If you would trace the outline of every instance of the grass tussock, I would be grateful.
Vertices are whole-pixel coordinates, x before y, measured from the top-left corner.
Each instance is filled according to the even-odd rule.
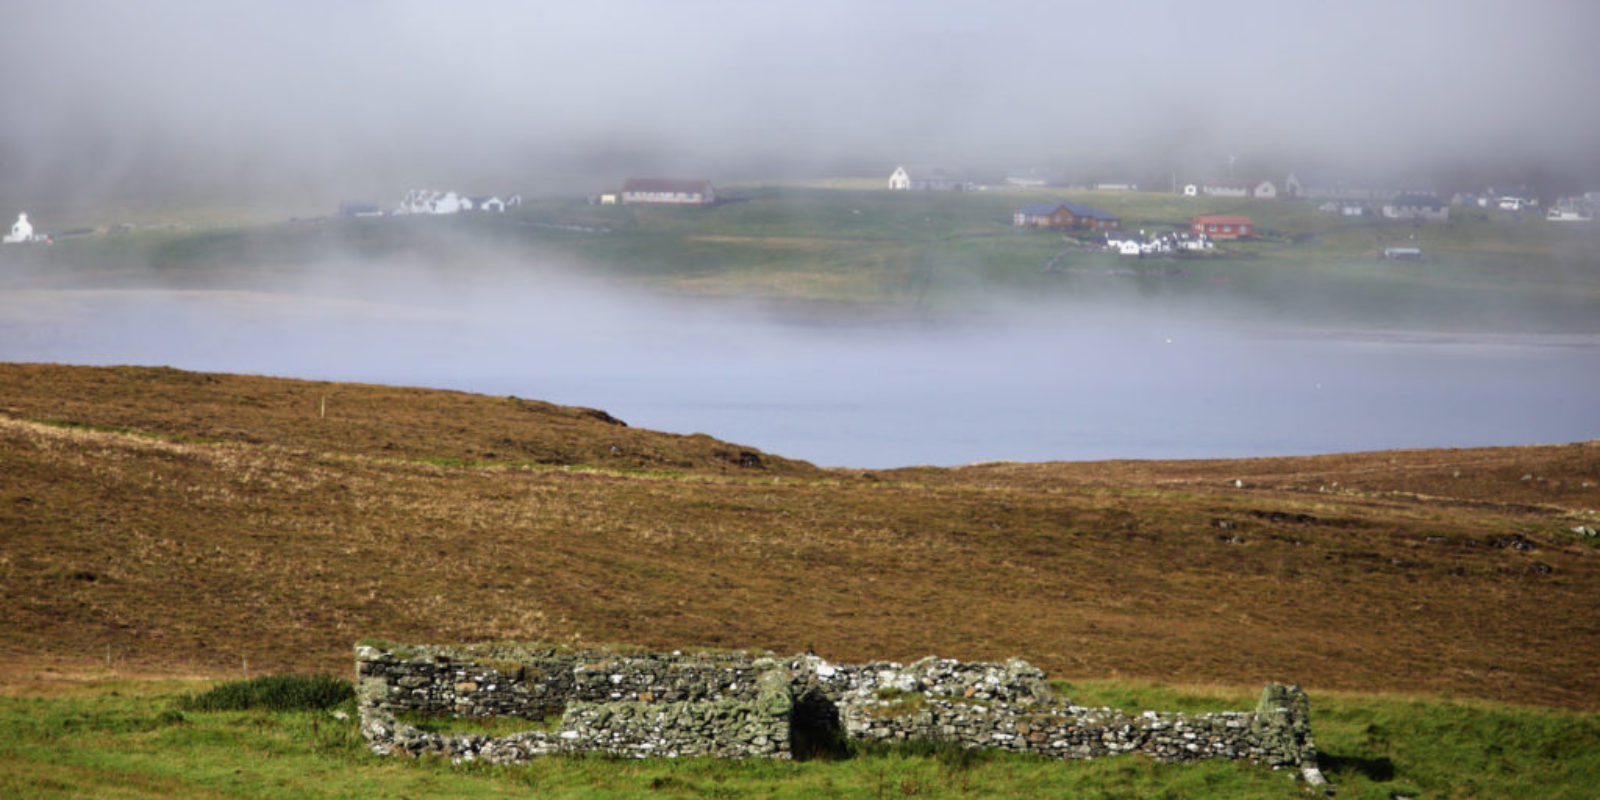
[[[278,712],[329,709],[354,699],[354,687],[349,681],[324,674],[311,675],[273,675],[223,683],[203,692],[182,695],[176,704],[184,711],[233,711],[262,710]]]

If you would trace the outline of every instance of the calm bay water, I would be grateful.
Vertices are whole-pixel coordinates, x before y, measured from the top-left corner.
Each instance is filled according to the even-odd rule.
[[[0,360],[156,364],[189,369],[448,388],[603,408],[634,426],[684,433],[699,432],[822,465],[873,468],[986,461],[1273,456],[1376,449],[1553,443],[1600,438],[1600,337],[1360,334],[1183,322],[1148,310],[1039,309],[945,323],[795,324],[699,305],[620,300],[588,291],[464,296],[442,285],[435,294],[331,291],[280,293],[126,290],[11,293],[0,311]]]

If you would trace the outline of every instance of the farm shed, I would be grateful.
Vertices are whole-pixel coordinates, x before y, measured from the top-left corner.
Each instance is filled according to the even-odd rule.
[[[709,181],[647,178],[635,178],[627,180],[621,192],[621,203],[628,204],[700,205],[705,206],[716,203],[715,190]]]

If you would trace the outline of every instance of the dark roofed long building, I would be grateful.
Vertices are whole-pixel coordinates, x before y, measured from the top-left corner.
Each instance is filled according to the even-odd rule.
[[[1060,229],[1115,230],[1120,227],[1120,219],[1106,211],[1085,205],[1068,201],[1058,201],[1047,203],[1021,206],[1013,212],[1013,226]]]
[[[622,191],[622,203],[627,204],[708,205],[716,203],[715,190],[709,181],[647,178],[633,178],[626,181]]]

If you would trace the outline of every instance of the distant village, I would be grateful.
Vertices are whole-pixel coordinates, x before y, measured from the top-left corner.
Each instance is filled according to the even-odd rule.
[[[522,205],[522,195],[499,196],[495,195],[469,197],[454,191],[412,190],[406,193],[398,207],[387,212],[375,203],[357,202],[340,203],[340,216],[363,217],[418,214],[449,215],[465,212],[502,212]],[[719,201],[710,181],[650,178],[634,178],[626,181],[621,190],[588,197],[590,203],[603,205],[638,204],[685,206],[713,206]]]
[[[1015,228],[1070,232],[1081,241],[1089,233],[1104,249],[1128,256],[1153,256],[1205,252],[1221,241],[1256,238],[1256,224],[1246,212],[1254,201],[1288,201],[1312,203],[1322,213],[1348,218],[1431,223],[1448,223],[1453,209],[1490,209],[1511,214],[1515,219],[1534,218],[1563,223],[1591,223],[1600,200],[1600,190],[1558,199],[1544,209],[1533,192],[1525,188],[1455,193],[1446,199],[1430,191],[1303,179],[1291,172],[1282,179],[1222,180],[1177,184],[1176,178],[1162,193],[1189,198],[1237,199],[1244,202],[1231,214],[1194,214],[1185,230],[1124,231],[1121,218],[1102,208],[1062,199],[1016,205],[1010,220]],[[1144,191],[1136,183],[1123,181],[1070,182],[1050,179],[1031,172],[1008,175],[1001,181],[978,182],[947,168],[896,165],[883,185],[890,192],[987,192],[1059,190],[1113,194]],[[340,202],[338,217],[374,217],[476,213],[504,213],[524,204],[521,194],[470,195],[454,190],[416,189],[406,191],[394,207],[366,201]],[[619,189],[587,196],[586,202],[596,205],[645,205],[710,208],[723,202],[710,180],[698,178],[636,178],[628,178]],[[55,236],[104,231],[80,229],[54,235],[37,232],[27,213],[21,213],[2,242],[6,244],[53,244]],[[1385,257],[1405,259],[1421,255],[1410,248],[1389,248]],[[132,229],[129,224],[112,230]]]
[[[1219,181],[1174,185],[1170,193],[1189,198],[1221,198],[1251,201],[1292,201],[1313,203],[1319,212],[1347,217],[1430,223],[1449,222],[1452,207],[1495,209],[1518,215],[1539,213],[1539,200],[1529,191],[1498,191],[1492,187],[1476,193],[1456,193],[1446,200],[1429,191],[1356,185],[1342,182],[1311,182],[1290,173],[1283,180]],[[1218,241],[1255,238],[1255,222],[1245,214],[1196,214],[1186,230],[1155,232],[1123,230],[1119,217],[1098,207],[1063,200],[1017,205],[1011,220],[1015,227],[1098,233],[1105,249],[1132,257],[1206,251]],[[1039,190],[1054,186],[1068,190],[1120,193],[1141,191],[1136,183],[1111,181],[1074,185],[1049,181],[1034,174],[1011,175],[996,187],[968,180],[952,170],[934,167],[907,167],[901,164],[887,178],[888,191],[952,191]],[[1561,199],[1543,212],[1543,219],[1554,222],[1592,222],[1600,199],[1600,190]],[[1412,261],[1422,255],[1416,248],[1387,248],[1384,257]]]

